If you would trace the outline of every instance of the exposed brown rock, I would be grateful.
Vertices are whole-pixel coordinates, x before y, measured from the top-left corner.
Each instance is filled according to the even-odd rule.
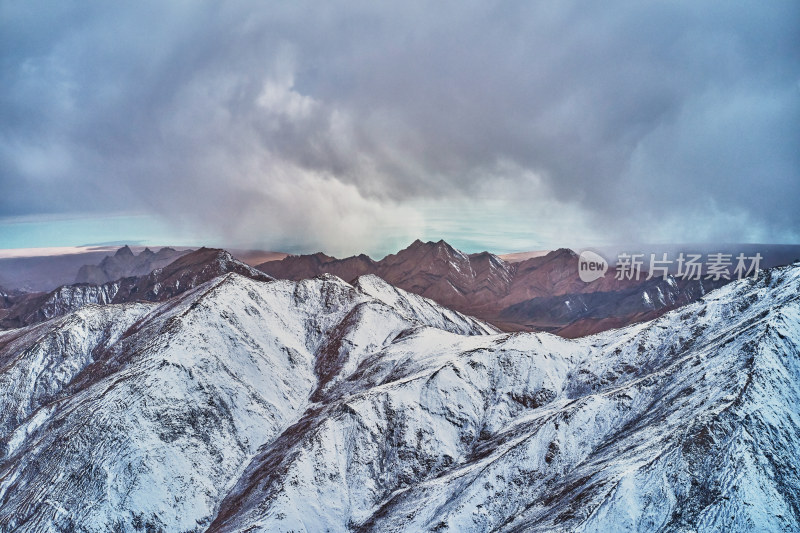
[[[328,273],[350,281],[363,274],[374,273],[397,287],[430,298],[441,304],[483,319],[506,331],[548,331],[568,337],[580,336],[655,318],[668,311],[691,302],[725,282],[645,280],[645,274],[638,280],[617,280],[612,272],[591,283],[582,282],[578,274],[578,254],[565,248],[511,262],[487,252],[466,255],[443,241],[424,243],[418,240],[408,247],[379,261],[374,261],[364,255],[342,259],[336,259],[321,253],[288,257],[282,260],[260,264],[258,268],[277,278],[297,280]]]

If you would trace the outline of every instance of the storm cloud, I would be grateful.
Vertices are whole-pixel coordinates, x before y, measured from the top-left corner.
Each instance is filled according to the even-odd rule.
[[[219,233],[230,241],[277,248],[283,245],[351,252],[376,246],[387,234],[412,239],[424,232],[434,212],[460,212],[469,230],[500,240],[509,222],[531,228],[532,241],[583,240],[800,242],[800,4],[794,1],[754,2],[267,2],[30,2],[0,2],[0,218],[62,214],[149,212],[201,233]],[[490,217],[475,215],[489,205],[507,217],[492,236]]]

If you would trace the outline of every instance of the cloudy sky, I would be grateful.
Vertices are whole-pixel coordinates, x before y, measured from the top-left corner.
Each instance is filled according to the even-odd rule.
[[[111,241],[249,246],[290,251],[367,252],[380,256],[417,238],[448,239],[470,251],[485,249],[501,252],[574,245],[632,242],[800,242],[800,2],[788,1],[618,1],[268,2],[140,1],[134,2],[0,1],[0,248],[71,245]]]

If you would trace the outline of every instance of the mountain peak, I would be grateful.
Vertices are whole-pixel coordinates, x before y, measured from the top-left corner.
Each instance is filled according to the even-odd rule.
[[[325,263],[337,259],[335,258],[326,254],[322,252],[317,252],[313,254],[312,253],[311,257],[317,260],[321,263]]]
[[[233,261],[233,257],[224,249],[203,247],[181,257],[169,265],[171,267],[183,267],[187,265],[208,263],[215,260],[219,260],[224,262]]]
[[[550,252],[545,256],[550,258],[563,257],[568,258],[577,257],[578,254],[574,251],[568,248],[560,248]]]
[[[121,248],[118,249],[115,254],[115,257],[123,258],[124,257],[133,257],[134,255],[132,251],[128,245],[126,245]]]
[[[443,250],[452,253],[457,253],[459,252],[443,239],[435,242],[433,241],[428,241],[424,242],[419,239],[417,239],[404,249],[399,251],[396,255],[400,255],[404,252],[422,250]]]

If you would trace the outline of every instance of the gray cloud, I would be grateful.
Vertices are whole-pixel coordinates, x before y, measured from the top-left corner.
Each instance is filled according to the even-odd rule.
[[[497,200],[541,236],[649,240],[799,240],[800,155],[800,4],[789,1],[759,5],[724,2],[618,2],[506,2],[374,3],[142,2],[122,7],[105,3],[0,3],[0,216],[85,212],[150,211],[201,231],[220,231],[232,241],[259,244],[288,243],[331,249],[374,245],[387,227],[414,236],[426,229],[426,214],[419,204],[480,208],[483,199]]]

